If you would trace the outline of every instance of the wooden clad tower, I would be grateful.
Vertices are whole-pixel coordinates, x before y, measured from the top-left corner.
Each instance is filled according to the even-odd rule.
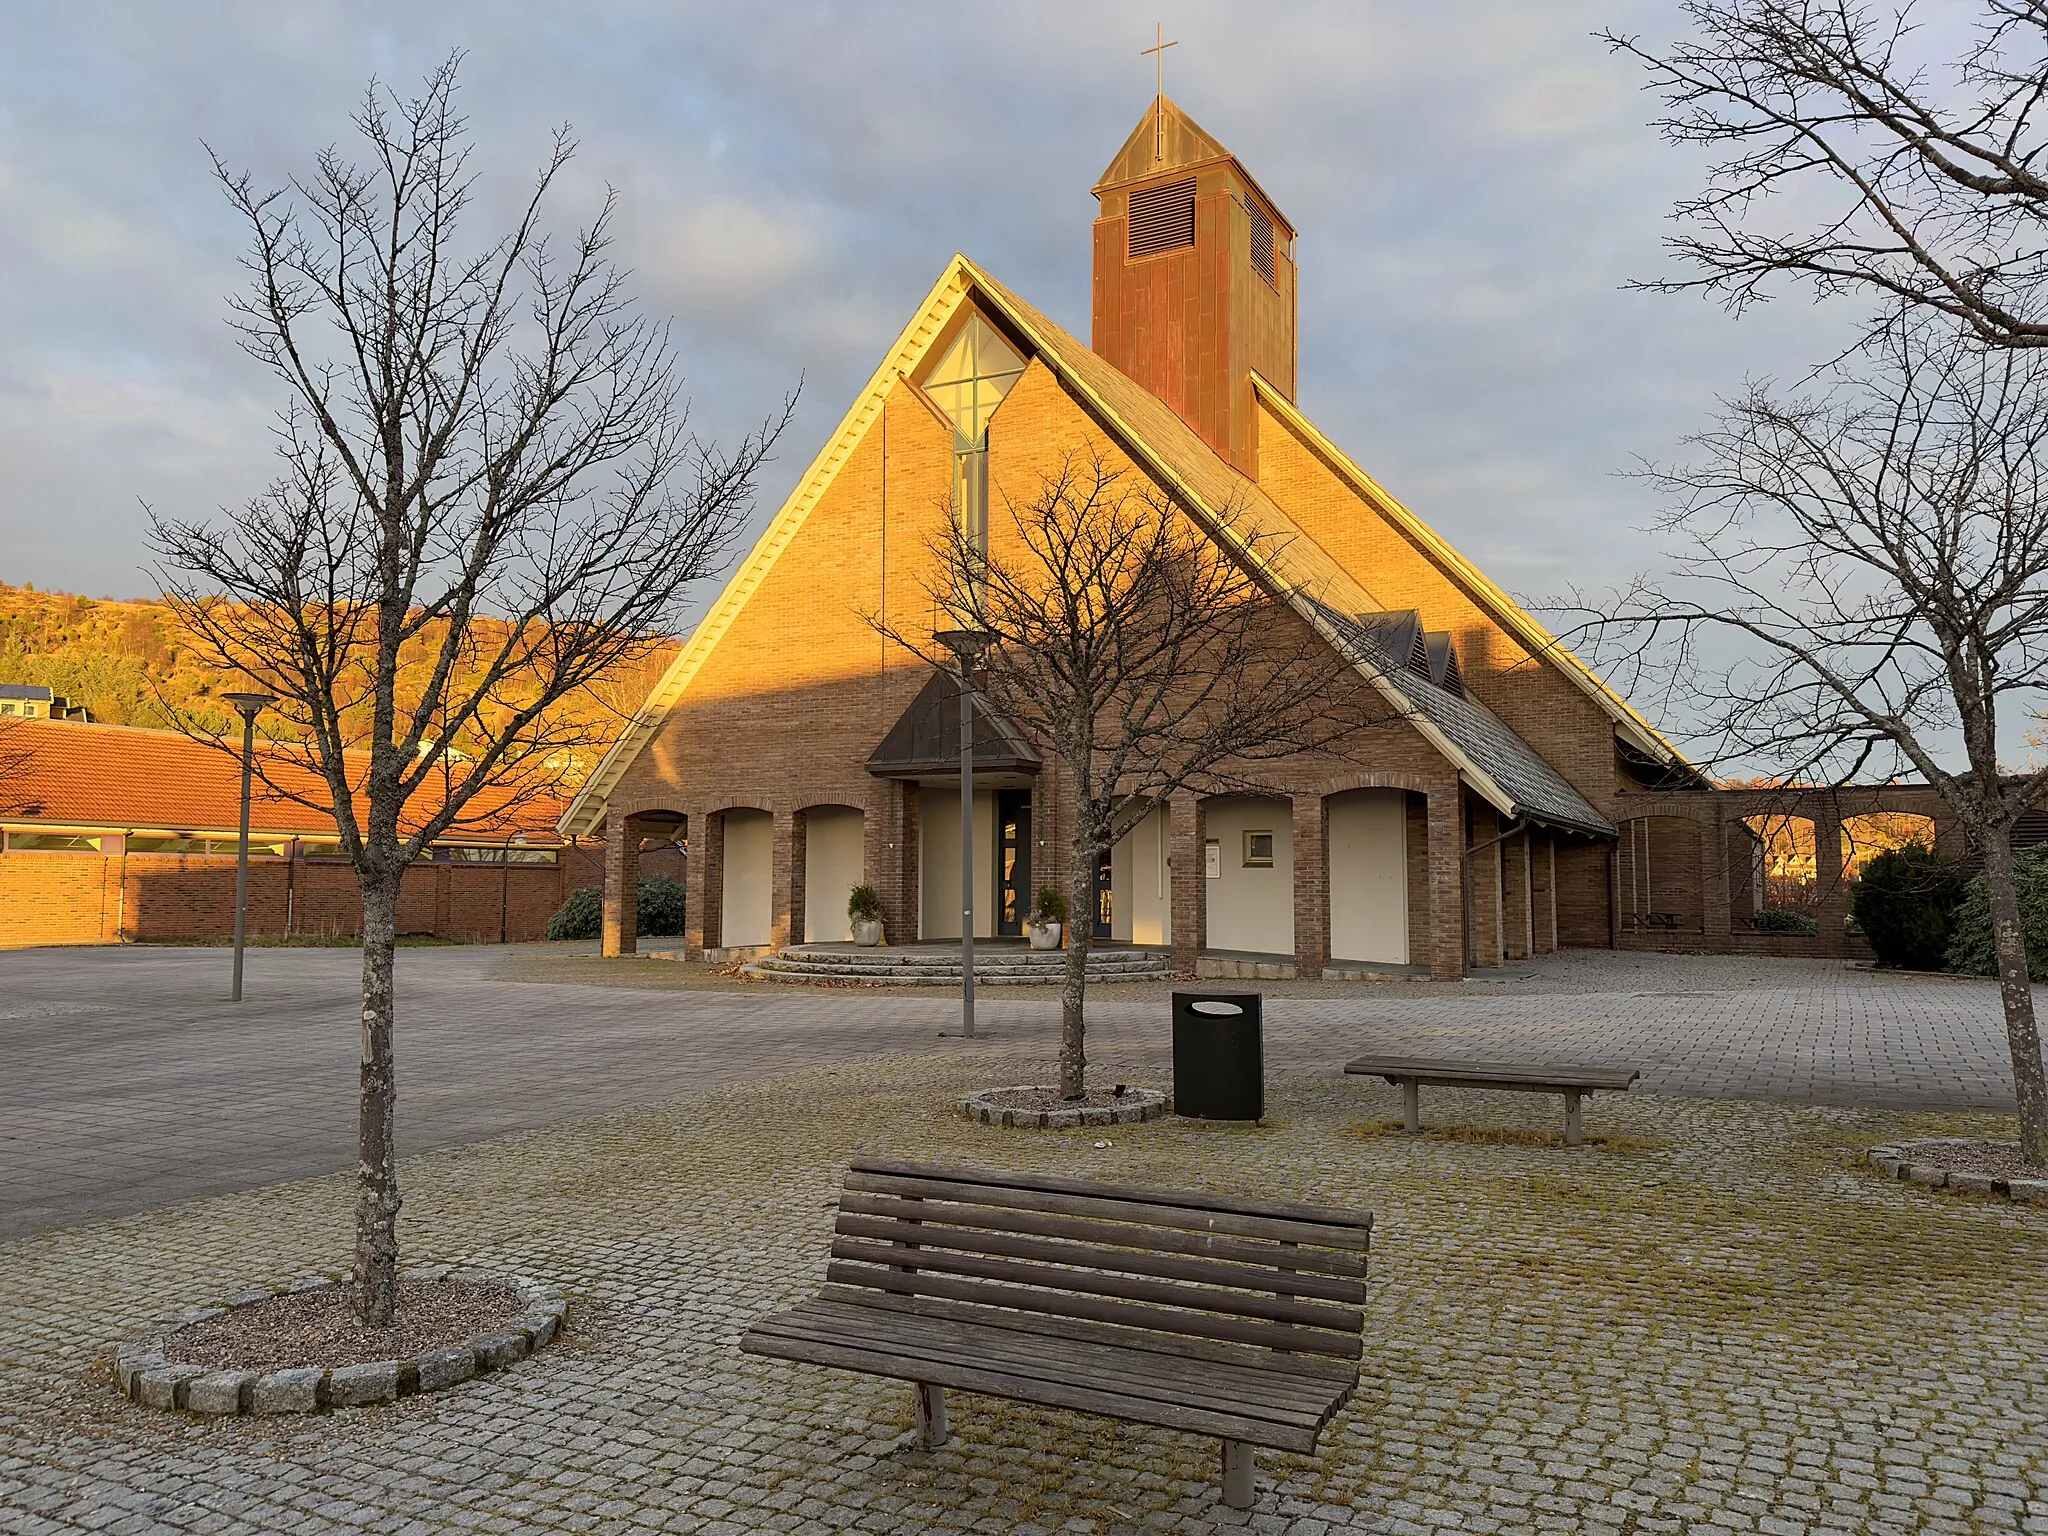
[[[1293,228],[1235,157],[1162,94],[1143,117],[1093,189],[1101,208],[1094,226],[1092,349],[1167,404],[1231,464],[1256,479],[1257,439],[1250,376],[1254,372],[1291,402],[1296,392],[1297,307]]]

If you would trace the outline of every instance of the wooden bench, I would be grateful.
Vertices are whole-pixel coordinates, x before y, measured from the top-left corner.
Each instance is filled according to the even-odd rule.
[[[823,1290],[815,1299],[756,1322],[741,1340],[741,1350],[915,1382],[918,1441],[933,1447],[947,1438],[946,1387],[1219,1437],[1224,1502],[1239,1509],[1252,1505],[1255,1446],[1308,1453],[1357,1385],[1371,1217],[1366,1212],[858,1156],[845,1177]]]
[[[1424,1058],[1362,1056],[1346,1064],[1346,1074],[1379,1076],[1403,1088],[1405,1133],[1420,1134],[1419,1088],[1426,1085],[1557,1093],[1565,1098],[1565,1141],[1572,1146],[1582,1145],[1581,1100],[1595,1091],[1626,1092],[1641,1075],[1637,1070],[1562,1064],[1522,1064],[1448,1061]]]

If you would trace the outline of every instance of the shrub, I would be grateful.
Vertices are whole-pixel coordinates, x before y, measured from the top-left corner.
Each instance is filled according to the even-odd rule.
[[[600,936],[602,923],[602,888],[593,886],[572,891],[547,925],[546,934],[549,940],[588,939]]]
[[[1917,841],[1881,852],[1868,863],[1850,891],[1850,910],[1857,924],[1871,944],[1880,965],[1917,970],[1942,970],[1952,935],[1953,917],[1968,885],[1968,872],[1954,861],[1942,858]]]
[[[852,887],[849,893],[847,911],[849,919],[856,921],[870,921],[882,919],[884,913],[883,904],[878,892],[871,885],[861,884]]]
[[[1762,932],[1814,935],[1818,930],[1817,919],[1811,915],[1793,909],[1778,907],[1765,907],[1756,914],[1753,924],[1756,930]]]
[[[1042,924],[1054,922],[1065,924],[1069,910],[1064,896],[1055,886],[1041,886],[1037,892],[1033,916],[1034,921]]]
[[[1981,874],[1970,881],[1963,899],[1953,912],[1946,961],[1947,970],[1989,976],[1996,973],[1987,885]],[[2028,958],[2029,972],[2034,980],[2048,980],[2048,846],[2022,853],[2013,860],[2022,933]]]
[[[637,933],[651,936],[674,935],[684,932],[686,911],[684,886],[669,877],[653,876],[639,882]],[[592,886],[572,891],[547,926],[546,935],[551,940],[588,939],[599,937],[602,931],[603,895],[601,887]]]
[[[641,880],[638,887],[637,916],[637,932],[642,935],[657,936],[677,935],[685,932],[686,898],[685,888],[671,877],[653,876]]]

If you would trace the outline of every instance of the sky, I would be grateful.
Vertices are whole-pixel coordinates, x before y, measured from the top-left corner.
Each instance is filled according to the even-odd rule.
[[[270,478],[279,386],[238,350],[225,322],[244,237],[212,178],[207,150],[273,184],[348,136],[348,116],[372,76],[408,89],[452,49],[464,50],[462,102],[475,130],[479,229],[503,215],[565,121],[582,146],[549,222],[566,234],[614,187],[619,251],[643,307],[672,320],[698,427],[722,435],[752,426],[802,380],[800,410],[765,481],[754,525],[764,524],[952,254],[960,250],[1085,339],[1093,182],[1152,99],[1154,22],[1167,28],[1167,94],[1236,153],[1300,231],[1300,405],[1352,456],[1505,587],[1529,600],[1620,580],[1651,561],[1652,492],[1623,473],[1640,458],[1668,457],[1746,377],[1794,378],[1847,337],[1855,319],[1793,293],[1737,320],[1707,299],[1625,292],[1627,280],[1664,275],[1671,202],[1699,185],[1700,162],[1656,138],[1639,71],[1590,35],[1599,27],[1669,37],[1678,7],[1627,0],[1261,0],[1261,4],[779,0],[775,5],[652,0],[213,1],[203,6],[73,0],[62,6],[11,6],[0,64],[0,580],[123,598],[155,592],[144,541],[148,513],[202,518],[250,497]]]

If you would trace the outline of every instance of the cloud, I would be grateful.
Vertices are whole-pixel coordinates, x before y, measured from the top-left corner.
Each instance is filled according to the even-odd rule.
[[[447,0],[430,8],[383,0],[165,7],[148,0],[82,0],[14,17],[0,71],[0,518],[8,534],[6,579],[95,591],[137,588],[144,501],[185,516],[242,500],[270,476],[270,416],[282,399],[222,324],[244,241],[212,181],[201,141],[273,185],[348,137],[348,116],[373,72],[403,90],[453,47],[466,50],[463,104],[476,135],[478,233],[510,214],[557,123],[572,123],[582,149],[555,213],[565,233],[618,189],[618,251],[648,309],[672,317],[699,428],[725,434],[751,427],[803,377],[803,405],[766,486],[761,518],[792,482],[954,250],[965,250],[1078,334],[1088,334],[1091,184],[1150,100],[1152,15],[1075,0],[963,8],[926,0],[855,6],[819,0],[739,7],[698,0]],[[1646,0],[1377,2],[1166,0],[1168,92],[1237,152],[1301,230],[1302,404],[1322,426],[1507,587],[1530,592],[1626,574],[1651,507],[1641,486],[1614,474],[1640,455],[1668,454],[1746,374],[1798,372],[1842,329],[1832,314],[1798,302],[1737,322],[1708,303],[1623,293],[1625,281],[1663,271],[1667,208],[1697,180],[1698,162],[1656,140],[1635,74],[1590,37],[1598,25],[1668,31],[1671,12]]]

